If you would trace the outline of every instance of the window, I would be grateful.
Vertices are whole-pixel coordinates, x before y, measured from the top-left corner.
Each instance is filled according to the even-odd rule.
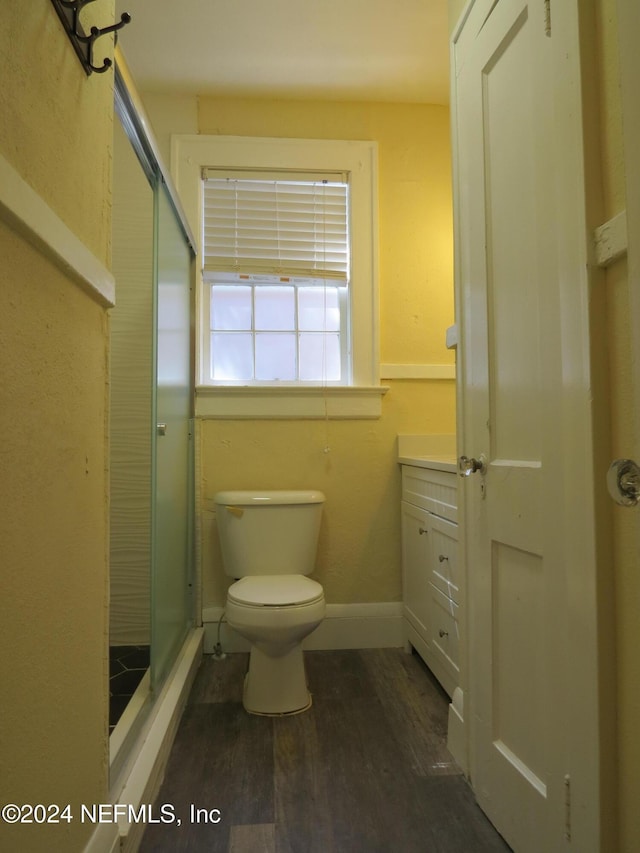
[[[346,371],[347,363],[345,318],[346,314],[346,290],[324,281],[320,284],[312,279],[258,275],[213,273],[206,277],[206,295],[209,299],[210,332],[208,337],[209,353],[205,351],[204,360],[208,367],[208,377],[213,383],[282,382],[307,382],[340,383]]]
[[[203,176],[203,315],[208,318],[208,328],[204,333],[203,376],[205,383],[252,383],[313,382],[349,384],[348,288],[349,278],[348,192],[347,176],[286,174],[271,178],[254,171],[229,176],[219,170],[205,169]]]
[[[198,319],[196,413],[205,417],[379,417],[382,389],[379,384],[378,357],[376,143],[365,142],[188,135],[172,138],[172,163],[178,191],[194,234],[201,235],[197,264],[202,276],[197,294]],[[244,227],[240,210],[245,204],[271,211],[258,228]],[[289,224],[280,216],[283,210],[301,225],[300,239],[281,239]],[[304,218],[310,205],[316,207],[313,217]],[[226,207],[226,214],[218,216],[218,206]]]

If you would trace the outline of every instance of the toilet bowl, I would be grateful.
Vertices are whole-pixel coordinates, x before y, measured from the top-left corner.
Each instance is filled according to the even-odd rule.
[[[248,671],[244,681],[243,702],[246,711],[256,714],[277,715],[300,713],[312,704],[306,678],[302,642],[321,622],[325,614],[324,592],[321,584],[305,576],[313,571],[324,495],[316,491],[297,492],[293,491],[243,492],[219,492],[215,497],[221,548],[225,572],[238,580],[229,587],[225,612],[228,625],[251,643]]]
[[[307,685],[302,646],[302,640],[319,625],[325,614],[325,602],[323,590],[320,584],[301,575],[285,575],[244,578],[233,584],[228,591],[226,616],[229,625],[252,644],[248,671],[245,680],[243,702],[247,712],[263,714],[277,714],[296,713],[307,709],[312,701]]]

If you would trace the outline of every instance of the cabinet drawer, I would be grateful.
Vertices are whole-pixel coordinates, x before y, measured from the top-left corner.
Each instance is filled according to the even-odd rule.
[[[461,580],[459,576],[458,555],[458,526],[454,523],[432,515],[429,528],[431,563],[432,570],[430,580],[433,585],[445,595],[457,603],[459,599],[459,589]]]
[[[453,522],[457,522],[457,474],[412,466],[402,465],[402,499]]]
[[[442,664],[446,666],[458,683],[459,663],[458,605],[430,584],[430,614],[431,628],[430,637],[433,653],[440,658]]]

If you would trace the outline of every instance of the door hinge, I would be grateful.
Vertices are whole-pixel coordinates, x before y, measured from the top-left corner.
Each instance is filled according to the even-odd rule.
[[[565,806],[565,839],[570,842],[571,839],[571,782],[570,777],[567,773],[564,778]]]
[[[545,34],[547,37],[551,37],[551,0],[544,0],[545,22]]]

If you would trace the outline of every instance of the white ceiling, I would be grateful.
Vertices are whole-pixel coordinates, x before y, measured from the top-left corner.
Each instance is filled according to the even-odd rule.
[[[176,0],[115,0],[118,16],[125,10],[132,14],[132,22],[121,31],[119,42],[139,90],[239,96],[432,103],[448,104],[448,43],[447,0]]]

